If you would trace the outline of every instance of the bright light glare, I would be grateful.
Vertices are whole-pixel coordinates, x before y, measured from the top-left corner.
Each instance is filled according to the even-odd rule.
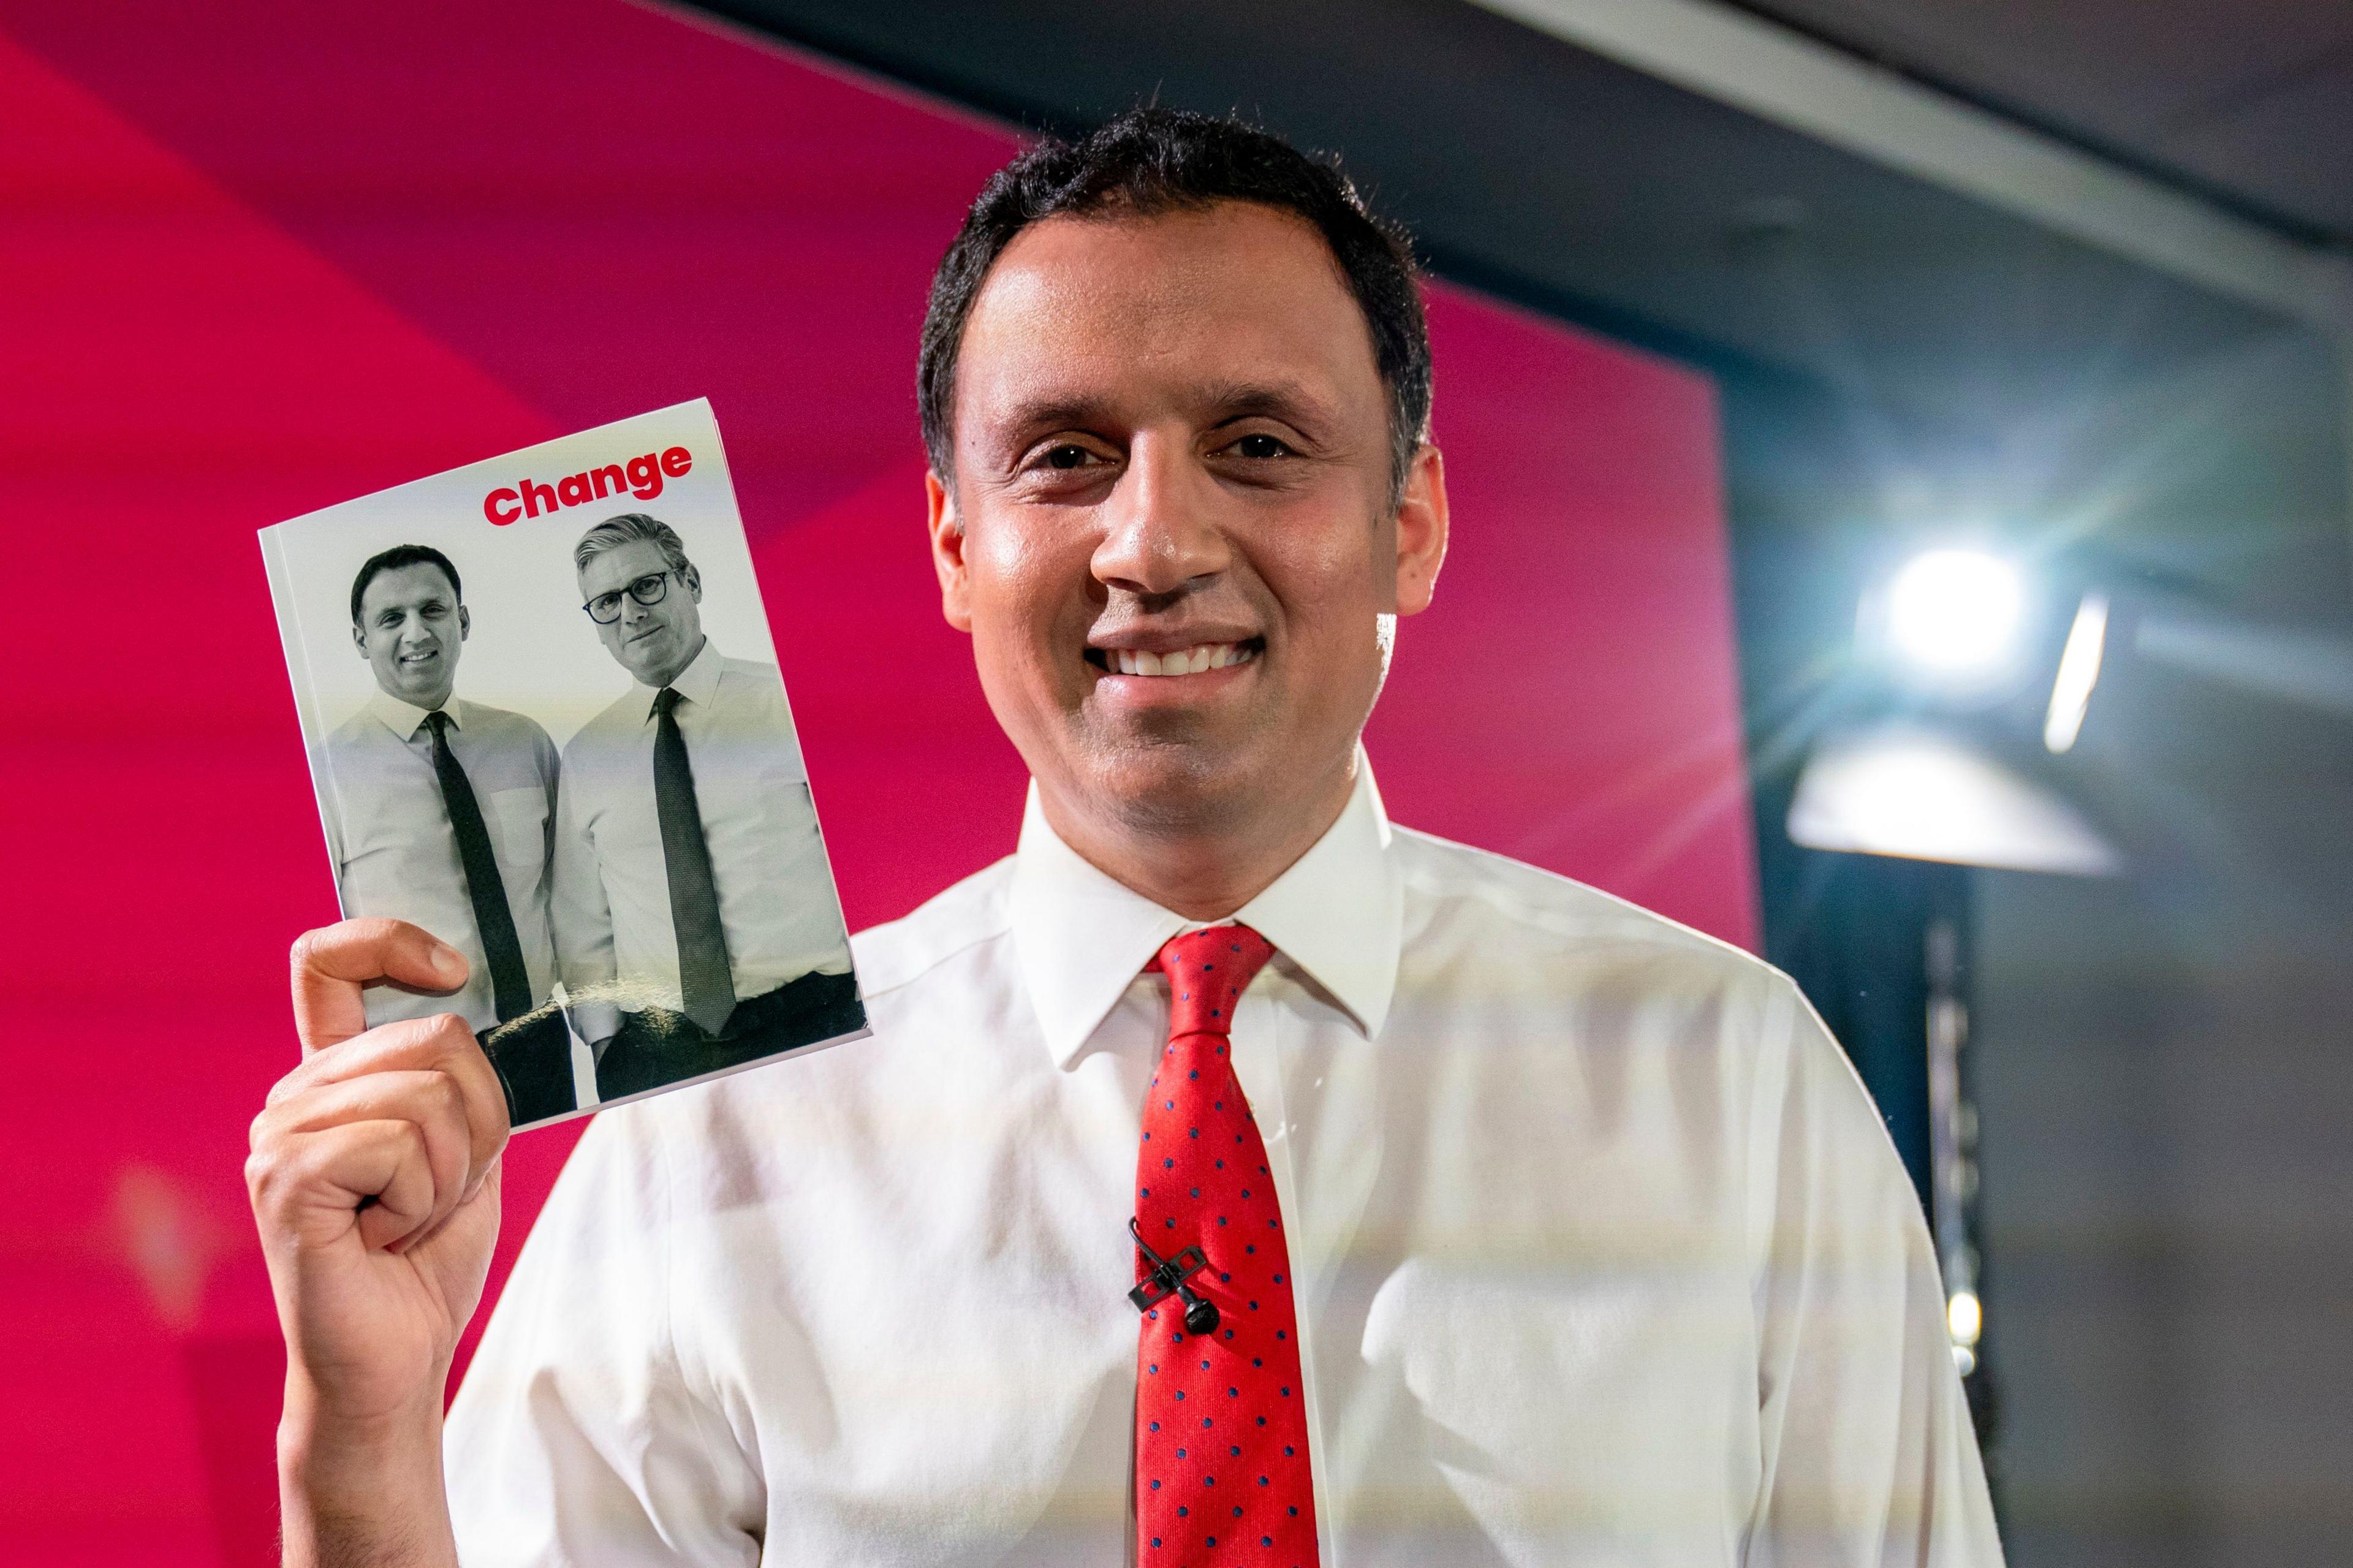
[[[1971,1291],[1963,1290],[1954,1293],[1948,1300],[1948,1327],[1950,1339],[1957,1346],[1974,1346],[1980,1337],[1982,1327],[1982,1308],[1978,1298]]]
[[[1977,551],[1941,548],[1916,556],[1898,573],[1888,588],[1887,626],[1894,645],[1911,659],[1934,670],[1956,674],[1980,670],[1997,662],[2008,651],[2022,614],[2023,595],[2017,572],[2008,563]]]
[[[2093,593],[2083,598],[2065,645],[2056,675],[2044,730],[2045,747],[2054,754],[2067,752],[2076,742],[2101,666],[2108,609],[2105,596]]]
[[[1807,847],[2064,874],[2110,876],[2123,867],[2116,849],[2063,798],[1945,734],[1904,725],[1822,737],[1800,774],[1786,823],[1791,839]]]

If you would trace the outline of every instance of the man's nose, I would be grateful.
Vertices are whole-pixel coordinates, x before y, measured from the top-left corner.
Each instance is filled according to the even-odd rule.
[[[1127,466],[1101,511],[1103,531],[1091,562],[1092,575],[1105,585],[1148,596],[1170,595],[1193,581],[1223,571],[1231,557],[1227,539],[1216,522],[1219,497],[1215,481],[1199,462],[1187,437],[1140,434],[1131,445]]]

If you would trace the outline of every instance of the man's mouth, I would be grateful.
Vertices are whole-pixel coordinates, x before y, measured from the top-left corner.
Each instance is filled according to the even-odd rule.
[[[426,650],[427,651],[407,653],[398,656],[397,662],[403,665],[414,665],[434,661],[439,658],[438,650]]]
[[[1139,649],[1119,648],[1087,648],[1087,661],[1108,673],[1133,676],[1176,676],[1201,673],[1254,660],[1264,646],[1261,638],[1243,642],[1202,644],[1161,653]]]

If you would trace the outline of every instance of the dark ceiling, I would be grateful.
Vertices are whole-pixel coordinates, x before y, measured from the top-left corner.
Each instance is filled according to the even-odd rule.
[[[1166,0],[1152,5],[1078,5],[1066,0],[710,0],[705,8],[1035,129],[1080,130],[1140,100],[1250,115],[1307,145],[1339,151],[1378,205],[1409,223],[1441,273],[1696,359],[1736,358],[1832,378],[1878,405],[1932,419],[1997,417],[2000,402],[2077,397],[2096,385],[2196,361],[2279,328],[2276,318],[1577,48],[1460,0]]]
[[[2157,174],[2305,238],[2353,249],[2353,5],[2344,0],[2268,0],[2238,5],[2160,0],[1736,0],[1742,7]]]

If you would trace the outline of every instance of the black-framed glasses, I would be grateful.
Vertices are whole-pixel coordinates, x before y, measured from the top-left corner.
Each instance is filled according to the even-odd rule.
[[[581,605],[592,620],[600,625],[612,625],[619,619],[624,594],[640,605],[651,605],[661,602],[666,595],[670,572],[667,570],[638,577],[622,589],[598,595]]]

